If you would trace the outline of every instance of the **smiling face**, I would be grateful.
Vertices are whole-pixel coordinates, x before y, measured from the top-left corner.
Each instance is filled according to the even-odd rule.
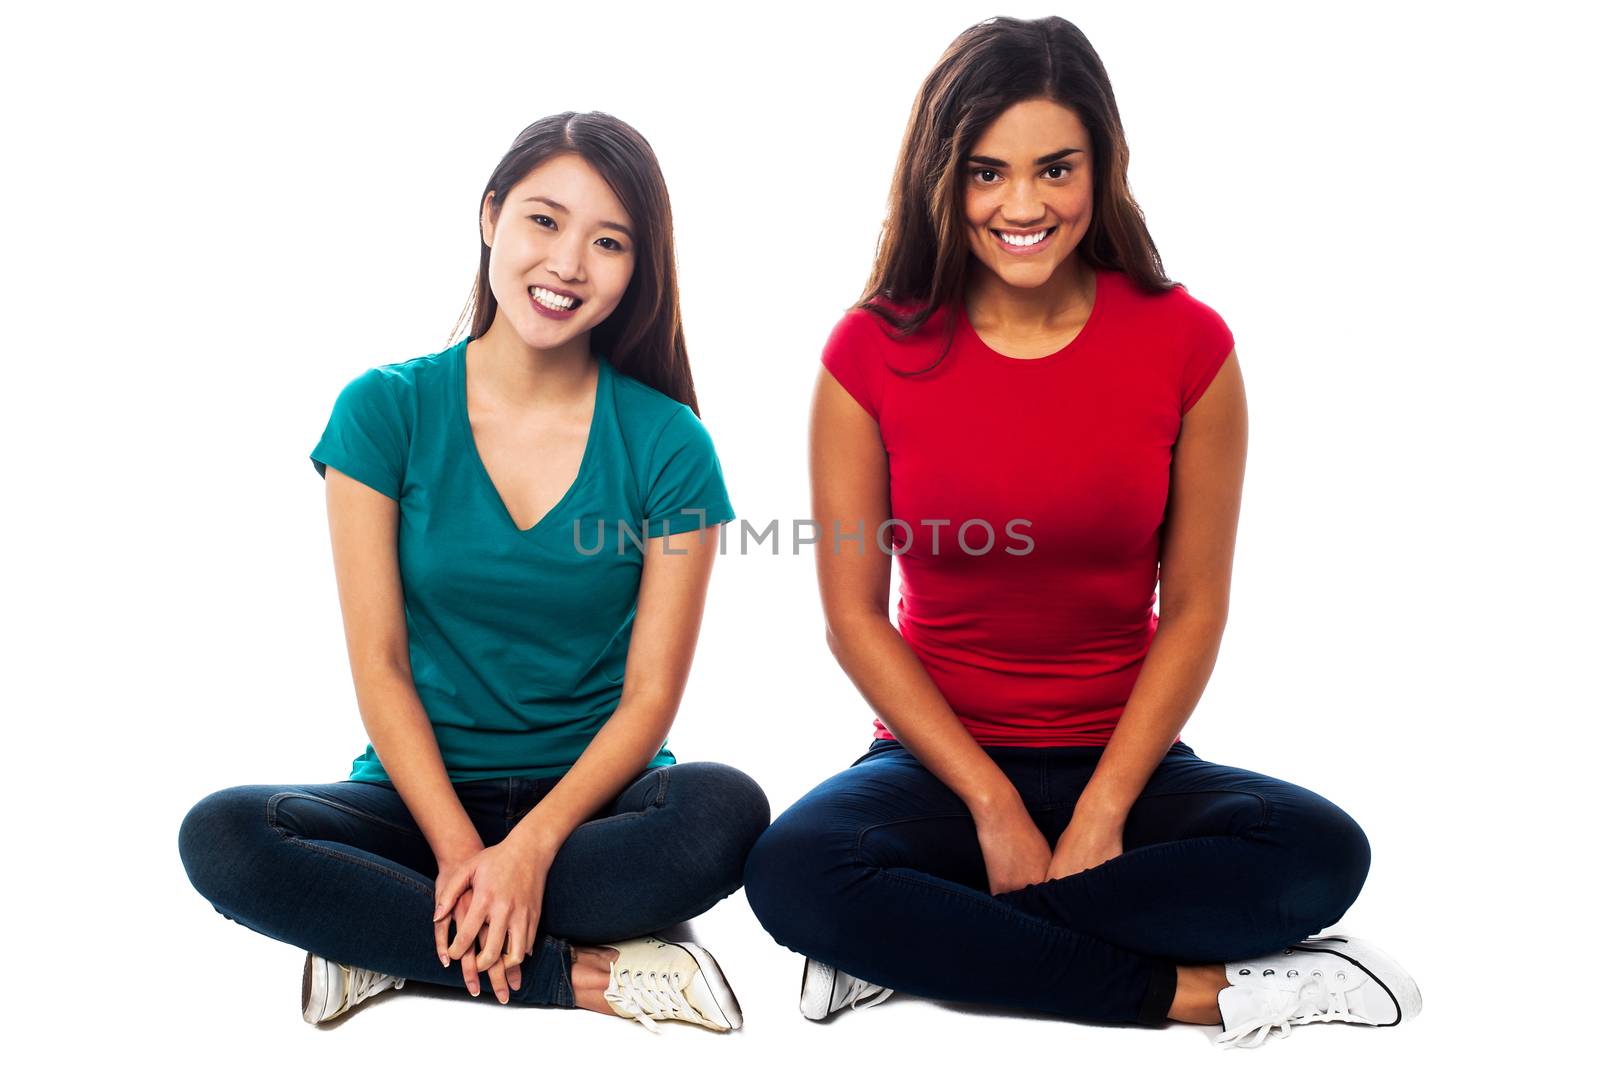
[[[632,278],[636,257],[633,223],[611,187],[591,165],[576,154],[564,153],[543,161],[509,191],[497,218],[491,216],[492,194],[485,199],[481,221],[483,241],[490,246],[489,283],[499,309],[529,348],[555,349],[602,323],[620,303]]]
[[[1004,283],[1027,289],[1042,286],[1071,254],[1087,230],[1092,217],[1093,195],[1090,134],[1071,110],[1049,99],[1032,99],[1013,104],[984,130],[965,161],[965,214],[972,254]]]

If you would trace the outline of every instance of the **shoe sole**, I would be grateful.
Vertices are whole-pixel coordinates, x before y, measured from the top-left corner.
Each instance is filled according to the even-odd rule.
[[[1396,1019],[1374,1025],[1378,1027],[1388,1027],[1416,1017],[1422,1010],[1422,998],[1416,981],[1390,957],[1367,941],[1343,936],[1317,936],[1295,945],[1295,950],[1326,953],[1341,957],[1363,971],[1386,992],[1396,1011]]]
[[[717,962],[708,951],[692,943],[680,943],[681,947],[690,953],[696,962],[723,1015],[723,1019],[730,1031],[742,1027],[742,1013],[736,996]]]
[[[302,975],[302,1016],[307,1023],[316,1024],[320,1022],[321,1016],[325,1011],[328,986],[325,969],[319,966],[314,968],[314,959],[312,954],[307,952]]]
[[[807,1020],[822,1021],[828,1017],[838,976],[837,969],[807,957],[803,970],[799,1009]]]

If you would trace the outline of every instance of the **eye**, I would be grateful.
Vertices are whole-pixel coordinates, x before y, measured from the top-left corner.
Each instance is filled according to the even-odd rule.
[[[536,214],[528,217],[537,224],[543,226],[548,223],[547,228],[554,228],[554,221],[547,216],[540,214]]]
[[[1063,164],[1055,164],[1046,168],[1047,175],[1053,171],[1061,171],[1061,177],[1071,173],[1072,169],[1070,166]]]
[[[600,241],[610,242],[611,247],[606,250],[624,251],[628,250],[614,238],[608,236],[600,238]]]
[[[979,168],[971,171],[970,176],[975,179],[978,179],[980,175],[987,174],[998,176],[995,170],[987,168]],[[976,181],[980,184],[992,184],[993,182],[981,180]]]

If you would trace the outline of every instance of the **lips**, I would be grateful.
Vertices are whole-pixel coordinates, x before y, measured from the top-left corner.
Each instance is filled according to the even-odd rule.
[[[1050,243],[1056,233],[1058,225],[1022,231],[990,229],[989,230],[998,246],[1008,253],[1014,255],[1027,255],[1035,253]],[[1011,243],[1004,239],[1002,235],[1013,237],[1033,237],[1041,233],[1045,234],[1031,243],[1020,245]]]
[[[584,300],[568,290],[542,285],[528,286],[529,300],[535,309],[546,316],[560,318],[568,317],[580,307]]]

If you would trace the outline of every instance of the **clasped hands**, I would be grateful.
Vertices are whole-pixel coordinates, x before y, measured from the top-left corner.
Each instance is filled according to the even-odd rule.
[[[1081,809],[1075,812],[1068,826],[1052,849],[1023,806],[1018,804],[1000,813],[977,818],[977,830],[992,894],[999,894],[1084,871],[1122,854],[1122,833],[1126,816]]]
[[[509,992],[521,988],[521,962],[534,950],[546,877],[555,852],[511,835],[498,844],[440,861],[433,918],[435,943],[442,966],[448,967],[452,960],[461,960],[464,983],[474,997],[480,993],[480,972],[487,971],[496,997],[502,1004],[509,1002]],[[454,938],[449,937],[452,920],[455,926]]]

